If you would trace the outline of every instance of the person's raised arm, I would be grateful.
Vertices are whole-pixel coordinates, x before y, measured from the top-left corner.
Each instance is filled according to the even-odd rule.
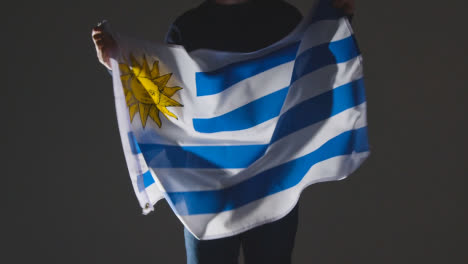
[[[116,51],[117,47],[117,43],[108,32],[106,32],[103,23],[93,28],[92,33],[92,38],[96,48],[97,56],[100,62],[107,68],[111,71],[110,58],[111,54]]]

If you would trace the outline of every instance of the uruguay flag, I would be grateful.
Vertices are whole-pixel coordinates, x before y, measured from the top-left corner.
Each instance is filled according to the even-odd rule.
[[[212,239],[230,236],[283,217],[295,206],[303,189],[313,183],[343,179],[356,170],[368,155],[366,107],[361,56],[355,41],[349,22],[324,0],[290,34],[273,45],[252,53],[223,52],[210,50],[198,50],[188,54],[182,46],[157,44],[118,37],[120,53],[112,62],[114,92],[119,127],[124,151],[134,190],[145,214],[153,210],[153,205],[164,197],[184,226],[199,239]]]

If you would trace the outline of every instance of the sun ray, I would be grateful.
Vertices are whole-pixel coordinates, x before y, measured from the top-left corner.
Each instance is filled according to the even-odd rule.
[[[132,71],[135,76],[139,76],[140,72],[141,72],[141,68],[138,62],[133,55],[134,54],[130,54],[130,60],[132,68]]]
[[[167,109],[167,106],[182,106],[181,104],[174,100],[162,94],[160,104],[156,105],[156,106],[169,120],[168,116],[178,119],[176,115],[171,112]]]
[[[155,121],[155,123],[159,126],[157,127],[161,127],[161,120],[159,116],[159,112],[160,112],[155,105],[152,105],[151,110],[150,108],[150,112],[149,114],[153,121]]]
[[[131,71],[128,65],[124,64],[119,64],[119,69],[121,73],[121,78],[122,82],[127,81],[128,81],[131,76]]]
[[[173,99],[163,94],[161,94],[161,99],[159,104],[158,105],[166,107],[169,106],[181,106],[183,105]]]
[[[177,86],[173,87],[165,87],[163,88],[162,93],[169,97],[172,97],[177,91],[182,89],[181,87]]]
[[[170,74],[166,74],[153,79],[154,82],[160,87],[165,87],[165,86],[168,82],[172,75],[172,73],[168,73]],[[161,88],[160,90],[162,90]]]
[[[155,60],[157,61],[154,61],[153,66],[151,72],[151,77],[154,78],[158,76],[159,76],[159,61]]]
[[[123,88],[124,92],[124,96],[127,97],[127,96],[130,92],[130,90],[129,89],[125,87],[125,85],[123,85],[124,87]]]
[[[152,105],[144,104],[139,104],[139,109],[140,117],[142,124],[143,127],[145,127],[149,114],[150,109]]]
[[[129,112],[130,118],[130,122],[133,122],[134,117],[138,111],[139,109],[139,108],[138,104],[134,104],[134,105],[129,106]]]
[[[176,115],[168,110],[166,107],[161,106],[157,105],[157,107],[160,111],[166,118],[167,119],[169,120],[169,116],[174,117],[172,118],[178,119]]]
[[[151,79],[151,72],[149,68],[148,62],[147,61],[146,56],[143,56],[142,69],[139,76],[137,77],[142,78],[146,78]]]
[[[126,102],[128,106],[131,106],[138,103],[138,101],[131,92],[128,92],[126,96]]]

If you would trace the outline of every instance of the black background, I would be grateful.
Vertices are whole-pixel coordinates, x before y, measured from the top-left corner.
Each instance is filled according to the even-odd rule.
[[[7,72],[7,91],[0,96],[8,135],[2,139],[2,149],[7,156],[2,161],[6,167],[7,210],[2,210],[2,218],[9,220],[1,237],[7,242],[5,263],[185,263],[185,256],[182,226],[164,201],[158,203],[153,214],[143,216],[131,187],[118,134],[110,76],[97,60],[91,37],[91,28],[102,19],[108,19],[114,28],[139,38],[162,41],[167,28],[177,15],[201,2],[192,0],[176,1],[137,0],[131,1],[15,1],[1,7],[7,16],[6,30],[2,35],[4,68]],[[361,168],[346,180],[312,185],[301,196],[300,221],[293,263],[468,263],[467,162],[467,71],[468,47],[466,14],[468,5],[467,1],[389,1],[357,0],[357,9],[353,24],[365,62],[371,156]],[[311,0],[291,1],[304,13],[313,5]]]

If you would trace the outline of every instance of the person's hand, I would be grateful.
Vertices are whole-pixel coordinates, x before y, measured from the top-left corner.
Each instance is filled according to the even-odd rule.
[[[333,6],[336,8],[342,9],[345,14],[348,15],[348,16],[353,14],[354,13],[355,5],[355,0],[333,0]]]
[[[92,33],[92,38],[96,48],[97,56],[100,62],[109,69],[111,69],[110,61],[110,57],[112,53],[116,51],[117,47],[117,43],[116,42],[109,33],[105,31],[103,24],[101,24],[93,28]]]

